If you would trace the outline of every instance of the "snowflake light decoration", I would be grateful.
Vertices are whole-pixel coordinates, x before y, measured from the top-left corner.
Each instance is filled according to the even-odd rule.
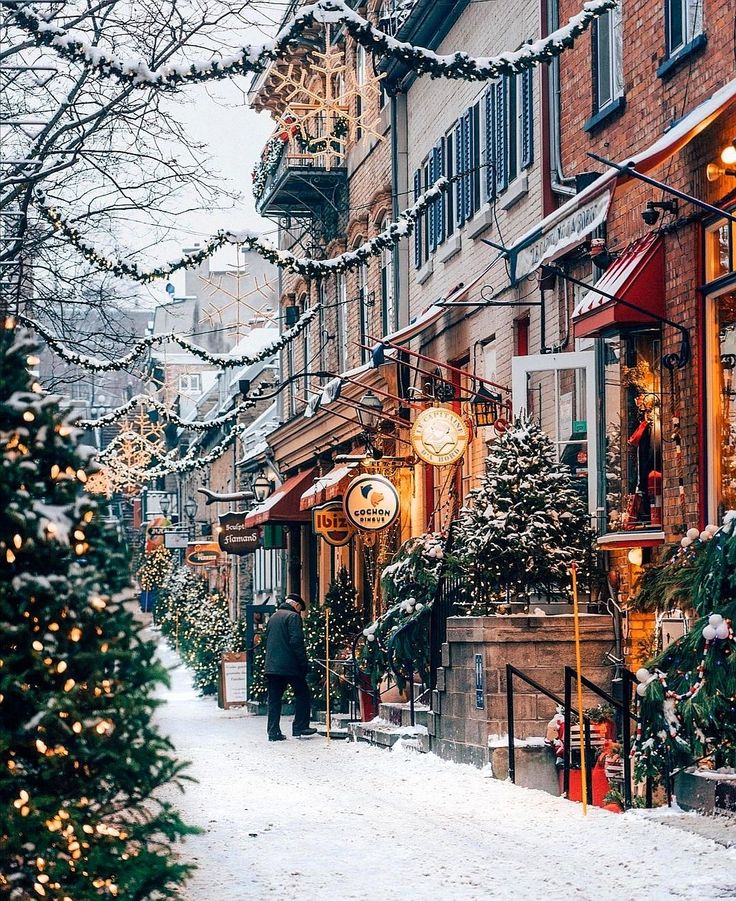
[[[224,326],[233,333],[237,342],[255,326],[278,326],[276,309],[273,302],[276,286],[276,277],[270,278],[251,275],[248,268],[239,264],[226,274],[221,274],[217,280],[203,276],[199,276],[211,299],[203,310],[203,317],[198,321],[215,326],[219,324]],[[225,304],[215,303],[214,298],[219,295],[223,295],[229,299]],[[258,297],[272,302],[257,306],[253,299]],[[235,279],[234,289],[226,288],[226,279]],[[226,314],[233,310],[232,318]]]

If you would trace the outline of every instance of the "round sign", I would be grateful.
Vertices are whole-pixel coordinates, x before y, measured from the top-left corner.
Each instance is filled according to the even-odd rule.
[[[346,516],[350,523],[360,530],[372,532],[387,528],[396,520],[400,511],[400,499],[396,487],[385,476],[364,474],[353,479],[348,485],[344,495],[343,505]]]
[[[468,429],[462,418],[449,408],[434,407],[423,411],[417,416],[412,429],[411,439],[416,454],[423,460],[431,465],[440,466],[454,463],[461,459],[467,448],[469,438]]]

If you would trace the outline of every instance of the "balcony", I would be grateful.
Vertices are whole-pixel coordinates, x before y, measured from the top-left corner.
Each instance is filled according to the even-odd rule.
[[[256,202],[257,211],[263,215],[311,217],[318,213],[327,200],[334,201],[338,193],[346,184],[347,172],[344,157],[331,154],[306,154],[292,151],[290,146],[284,150],[278,163],[266,176],[262,193]]]

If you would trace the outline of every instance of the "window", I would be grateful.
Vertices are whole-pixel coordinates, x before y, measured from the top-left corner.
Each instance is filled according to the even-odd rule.
[[[607,531],[662,530],[662,521],[661,333],[658,329],[645,329],[606,339],[603,346],[605,381],[604,393],[605,407],[605,487]]]
[[[360,341],[362,345],[367,345],[369,342],[368,336],[370,328],[370,301],[368,293],[368,269],[367,264],[362,263],[358,269],[358,300],[360,323]],[[370,359],[370,351],[364,348],[361,351],[361,358],[364,362]]]
[[[621,12],[621,3],[615,8],[610,10],[596,19],[593,32],[593,115],[606,112],[618,107],[624,93],[623,76],[623,53],[622,42],[623,28]],[[589,120],[588,127],[598,123]]]
[[[394,257],[392,248],[382,250],[381,261],[381,302],[383,335],[387,335],[396,328],[396,316],[394,298]],[[388,221],[386,217],[381,224],[380,231],[385,228]]]
[[[703,32],[703,25],[702,8],[704,0],[665,0],[665,18],[666,48],[667,56],[671,57],[686,49]]]
[[[484,98],[484,159],[485,165],[484,192],[486,199],[492,200],[496,195],[501,193],[533,163],[533,75],[530,70],[516,75],[503,78],[487,89]]]
[[[414,233],[414,265],[415,269],[420,269],[423,261],[423,238],[424,226],[423,217],[419,217],[416,222]],[[422,192],[421,186],[422,180],[421,170],[417,169],[414,174],[413,179],[413,194],[414,200],[416,203]]]
[[[454,154],[453,132],[451,131],[445,137],[445,175],[451,181],[450,188],[444,194],[446,232],[448,237],[454,232],[454,211],[455,207],[454,200],[454,185],[452,181],[454,174]]]
[[[338,273],[336,277],[337,326],[338,350],[338,367],[341,372],[348,368],[348,334],[347,311],[347,291],[346,278],[343,273]]]
[[[302,369],[304,381],[304,395],[308,398],[309,390],[309,378],[308,373],[311,369],[311,355],[312,351],[311,332],[311,327],[307,326],[303,332],[303,358]],[[309,296],[305,293],[300,299],[299,305],[301,310],[305,311],[309,309]]]
[[[529,339],[530,319],[527,315],[514,321],[514,351],[516,356],[525,356],[529,354]]]
[[[297,405],[297,382],[296,379],[289,383],[289,403],[288,416],[295,416]],[[287,355],[288,377],[295,375],[296,370],[294,348],[294,341],[290,341],[287,347]]]
[[[357,44],[355,50],[355,79],[357,88],[365,85],[367,77],[367,66],[366,51],[363,45]],[[362,116],[364,112],[364,99],[359,92],[356,95],[356,140],[360,140],[363,135],[363,130],[360,124]]]
[[[178,376],[178,391],[184,393],[201,393],[201,375],[198,373],[185,373]]]
[[[456,123],[453,136],[454,152],[454,169],[457,180],[454,187],[455,225],[460,228],[473,216],[478,207],[480,184],[479,105],[475,104],[467,110]]]

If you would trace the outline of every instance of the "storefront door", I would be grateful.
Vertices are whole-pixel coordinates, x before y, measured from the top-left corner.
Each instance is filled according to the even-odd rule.
[[[513,357],[512,366],[513,415],[526,411],[537,420],[556,446],[559,460],[569,466],[581,494],[586,499],[591,516],[597,516],[598,512],[596,422],[597,418],[596,368],[594,351]]]

